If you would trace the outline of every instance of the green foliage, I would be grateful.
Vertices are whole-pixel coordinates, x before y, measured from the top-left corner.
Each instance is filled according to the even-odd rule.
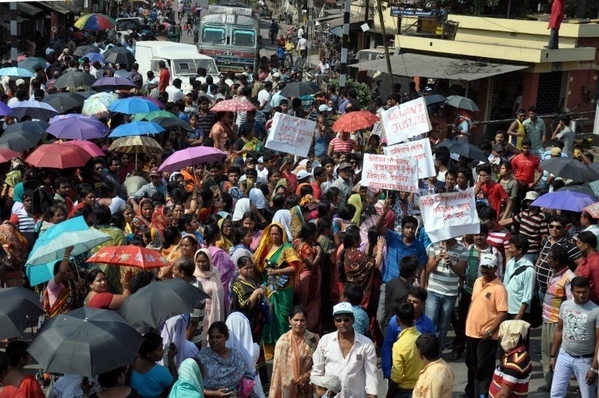
[[[364,107],[368,106],[372,100],[372,96],[371,89],[364,83],[359,83],[352,79],[348,78],[345,86],[347,89],[352,88],[356,90],[358,99]],[[334,87],[336,91],[339,89],[339,83],[338,79],[333,79],[329,81],[328,86]]]

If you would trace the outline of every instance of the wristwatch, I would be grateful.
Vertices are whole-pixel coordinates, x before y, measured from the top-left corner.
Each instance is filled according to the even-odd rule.
[[[596,374],[599,374],[599,369],[591,368],[590,367],[590,371]]]
[[[491,337],[493,336],[493,332],[490,330],[488,330],[487,333],[488,336]]]

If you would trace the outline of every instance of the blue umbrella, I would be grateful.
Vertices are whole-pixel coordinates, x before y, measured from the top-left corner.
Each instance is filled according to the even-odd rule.
[[[159,107],[153,102],[142,97],[127,97],[129,98],[120,99],[114,102],[108,106],[108,109],[113,112],[123,113],[128,115],[140,113],[146,113],[159,110]]]
[[[47,282],[53,278],[53,272],[56,261],[52,261],[42,265],[38,265],[34,266],[27,264],[25,272],[32,287],[46,282]]]
[[[163,127],[156,123],[144,121],[136,121],[121,125],[114,129],[112,133],[108,136],[111,138],[126,137],[130,136],[151,135],[158,134],[166,130]]]
[[[43,265],[62,258],[66,248],[72,246],[74,247],[71,255],[75,256],[79,254],[87,252],[99,244],[109,240],[110,236],[98,230],[89,228],[82,215],[62,222],[51,227],[42,235],[37,240],[27,260],[27,264],[34,265]]]
[[[584,208],[596,202],[596,199],[591,196],[582,193],[570,191],[556,191],[554,192],[546,193],[534,201],[531,205],[541,207],[552,209],[565,210],[577,212],[582,212]]]
[[[88,58],[90,62],[95,62],[97,61],[103,63],[105,62],[103,55],[99,53],[89,52],[91,53],[86,54],[84,57]]]
[[[22,77],[23,78],[33,77],[34,73],[26,69],[17,67],[6,67],[0,69],[0,76]]]

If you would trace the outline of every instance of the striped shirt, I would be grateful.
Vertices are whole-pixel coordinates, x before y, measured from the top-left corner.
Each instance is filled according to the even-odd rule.
[[[509,250],[509,240],[511,237],[511,233],[505,228],[497,224],[498,229],[493,230],[489,230],[487,241],[488,244],[498,249],[502,256],[502,262],[498,263],[500,264],[499,270],[500,269],[502,275],[505,268],[505,262],[506,254]]]
[[[540,287],[543,291],[547,290],[548,281],[552,271],[551,270],[547,261],[547,258],[549,251],[553,245],[558,244],[564,248],[567,252],[569,260],[573,263],[582,257],[582,254],[577,247],[571,240],[564,236],[559,240],[552,244],[549,236],[542,241],[537,271],[537,281]]]
[[[492,381],[489,387],[489,397],[494,398],[500,391],[503,384],[512,387],[511,398],[524,397],[528,397],[529,384],[532,367],[532,362],[528,353],[524,345],[520,345],[504,355],[494,372]]]
[[[19,231],[22,233],[33,233],[36,222],[32,216],[31,217],[22,205],[21,207],[16,210],[11,217],[10,220],[13,224],[17,226]]]
[[[548,323],[558,323],[560,306],[565,300],[569,300],[573,298],[571,291],[570,281],[577,275],[567,267],[566,267],[557,274],[553,274],[548,280],[547,290],[543,302],[543,322]]]
[[[537,214],[531,214],[530,208],[521,212],[521,213],[514,216],[514,221],[520,225],[519,230],[520,234],[525,235],[529,243],[529,248],[527,254],[531,254],[538,253],[541,248],[542,237],[548,235],[548,226],[547,219],[544,213],[540,212]]]
[[[456,297],[458,293],[459,283],[459,277],[446,262],[445,259],[441,259],[436,268],[430,272],[428,282],[427,291],[450,297]],[[452,265],[455,266],[461,261],[467,262],[468,258],[468,250],[459,242],[452,247],[446,250],[451,260]],[[429,246],[427,253],[428,256],[439,256],[444,249],[440,243],[436,243]]]
[[[329,146],[333,146],[333,153],[351,153],[352,150],[355,144],[355,142],[351,139],[342,140],[341,138],[335,138],[330,141]]]

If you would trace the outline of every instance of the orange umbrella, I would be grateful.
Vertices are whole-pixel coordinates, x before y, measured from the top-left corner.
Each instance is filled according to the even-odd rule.
[[[372,113],[367,111],[354,111],[343,114],[338,120],[333,123],[332,130],[335,132],[352,132],[368,128],[372,126],[379,121],[379,117]]]
[[[158,268],[171,265],[167,259],[163,256],[157,250],[130,245],[124,246],[112,246],[103,248],[93,255],[86,261],[89,263],[97,263],[106,264],[114,266],[131,266],[145,269],[154,268]]]
[[[585,211],[594,218],[599,218],[599,202],[596,202],[584,208],[583,211]]]
[[[41,145],[26,158],[25,161],[30,164],[37,167],[56,168],[62,169],[76,167],[83,167],[92,156],[82,148],[76,145],[71,144],[67,142],[56,142],[52,144]]]

